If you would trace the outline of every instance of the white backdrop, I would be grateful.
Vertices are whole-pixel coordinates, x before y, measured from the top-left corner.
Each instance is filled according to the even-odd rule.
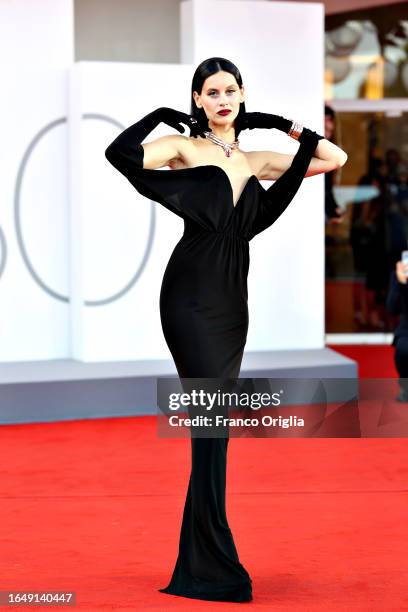
[[[0,52],[2,59],[0,109],[0,131],[1,137],[0,160],[1,167],[0,200],[0,361],[38,360],[67,357],[70,353],[69,322],[68,245],[68,171],[67,155],[68,67],[72,65],[74,57],[73,32],[73,8],[71,0],[16,0],[0,3]]]
[[[55,36],[42,35],[40,22],[25,65],[17,52],[17,63],[2,72],[6,95],[1,98],[2,186],[0,230],[0,360],[48,359],[71,356],[86,360],[170,358],[162,335],[158,307],[160,284],[168,258],[183,230],[183,221],[159,205],[143,198],[105,159],[104,150],[118,132],[162,104],[189,112],[190,86],[195,67],[205,58],[218,55],[231,59],[240,68],[247,91],[247,111],[259,110],[293,117],[321,133],[323,128],[323,8],[322,4],[233,0],[191,0],[181,3],[182,64],[73,63],[73,25],[71,1],[42,1],[41,19]],[[251,259],[249,281],[250,324],[247,349],[321,348],[324,344],[324,254],[323,175],[306,178],[292,203],[277,223],[250,242]],[[243,149],[271,149],[294,153],[298,145],[280,132],[264,130],[241,134]],[[6,47],[24,45],[24,35],[16,36],[13,28]],[[161,125],[146,141],[172,131]],[[19,6],[34,7],[26,0],[18,1]],[[65,120],[69,106],[69,139]],[[11,9],[8,20],[18,19]],[[0,33],[7,36],[4,24]],[[6,13],[2,4],[0,18]]]

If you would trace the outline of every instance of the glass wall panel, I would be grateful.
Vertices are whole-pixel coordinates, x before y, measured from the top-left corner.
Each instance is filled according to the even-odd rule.
[[[327,101],[334,99],[356,99],[360,98],[377,99],[392,97],[402,98],[408,96],[408,1],[395,4],[327,16],[325,20],[325,97]]]
[[[326,333],[388,332],[393,330],[397,321],[386,312],[385,303],[391,270],[395,269],[395,264],[401,257],[401,252],[408,247],[408,113],[394,111],[389,113],[381,112],[336,112],[337,133],[341,131],[341,145],[348,154],[347,163],[334,173],[331,194],[336,206],[341,212],[341,216],[326,219]]]

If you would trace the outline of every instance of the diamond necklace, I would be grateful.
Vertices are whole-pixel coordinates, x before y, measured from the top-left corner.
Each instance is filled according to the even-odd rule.
[[[205,137],[213,142],[218,145],[222,147],[227,157],[230,157],[233,149],[239,147],[239,141],[238,137],[233,143],[228,143],[223,140],[212,132],[208,131],[204,131]]]

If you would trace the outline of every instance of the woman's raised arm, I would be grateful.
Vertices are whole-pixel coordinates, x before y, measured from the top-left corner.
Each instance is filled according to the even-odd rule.
[[[327,172],[334,170],[342,166],[346,163],[348,157],[346,152],[330,141],[325,139],[320,139],[318,145],[310,161],[306,172],[305,177]],[[291,165],[295,155],[281,153],[272,151],[259,151],[262,169],[261,174],[261,178],[265,180],[277,180]]]
[[[155,169],[168,165],[169,160],[180,155],[180,147],[185,137],[180,136],[185,129],[181,122],[186,123],[190,130],[194,128],[193,119],[185,113],[166,107],[159,107],[120,133],[105,150],[105,158],[126,177],[135,168]],[[155,127],[163,122],[177,130],[180,134],[164,136],[142,146],[142,142]]]

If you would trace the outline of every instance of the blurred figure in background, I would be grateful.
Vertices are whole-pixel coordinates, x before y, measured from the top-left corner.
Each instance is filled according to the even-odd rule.
[[[344,215],[341,210],[336,201],[333,192],[333,183],[335,170],[325,173],[325,219],[326,223],[339,223],[343,221]],[[335,112],[331,107],[326,104],[325,107],[325,138],[334,143],[335,119]]]
[[[389,273],[395,269],[396,262],[400,260],[401,252],[407,248],[408,224],[408,191],[407,182],[408,176],[406,166],[398,161],[398,172],[389,174],[388,169],[385,178],[387,187],[389,202],[387,218],[387,236],[388,258]],[[395,150],[389,149],[386,153],[386,160],[389,152]],[[389,168],[389,163],[386,167]]]
[[[380,175],[371,177],[371,185],[377,189],[378,193],[368,201],[364,203],[363,219],[368,232],[369,239],[367,247],[367,270],[366,281],[367,303],[370,325],[374,330],[383,331],[385,327],[385,320],[386,316],[385,305],[390,272],[389,263],[389,212],[391,202],[384,177]]]
[[[325,223],[326,227],[343,222],[345,214],[337,203],[333,191],[333,183],[336,170],[324,173],[325,185]],[[335,248],[335,240],[330,232],[326,232],[325,239],[326,256],[325,257],[325,274],[326,278],[332,278],[336,276],[336,267],[332,252],[330,248]],[[331,107],[325,104],[325,121],[324,126],[325,138],[331,142],[335,142],[335,112]]]
[[[367,189],[367,199],[358,201],[353,204],[351,219],[350,241],[353,255],[354,279],[353,289],[354,319],[356,324],[361,327],[369,327],[381,332],[384,327],[386,293],[389,279],[387,218],[389,202],[384,175],[380,171],[380,164],[376,173],[363,175],[359,180],[358,189]]]
[[[400,321],[394,332],[394,338],[392,344],[395,348],[394,357],[395,365],[399,375],[400,392],[396,400],[403,402],[408,402],[408,285],[407,281],[408,269],[408,263],[406,266],[400,259],[391,274],[389,287],[386,304],[388,312],[394,316],[400,315]]]
[[[400,182],[400,174],[403,169],[402,164],[401,156],[398,150],[394,148],[388,148],[385,153],[386,175],[388,184],[392,193],[396,195],[398,191],[398,187]]]
[[[397,156],[390,148],[385,155],[386,160],[379,157],[371,157],[369,165],[370,171],[361,177],[358,184],[359,197],[353,204],[351,218],[350,240],[353,256],[355,281],[353,287],[354,319],[356,326],[370,331],[386,331],[390,324],[386,306],[387,290],[391,273],[407,244],[407,214],[405,208],[407,204],[403,169],[398,156],[398,174],[394,173]],[[367,193],[361,197],[364,189]]]

